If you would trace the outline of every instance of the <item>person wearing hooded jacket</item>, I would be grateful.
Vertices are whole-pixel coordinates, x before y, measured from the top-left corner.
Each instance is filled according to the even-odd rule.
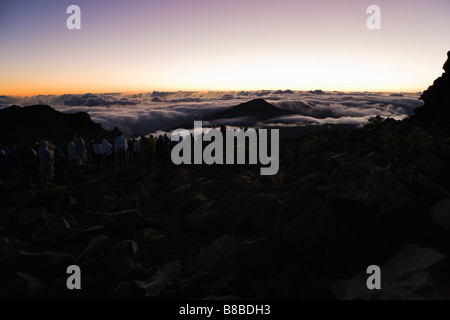
[[[51,185],[54,172],[53,173],[54,158],[48,147],[49,147],[49,145],[47,141],[43,141],[39,150],[38,153],[39,158],[42,171],[45,181],[47,185]]]

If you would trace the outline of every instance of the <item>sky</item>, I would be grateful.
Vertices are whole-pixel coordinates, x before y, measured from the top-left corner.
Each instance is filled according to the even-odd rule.
[[[442,66],[450,49],[450,0],[316,0],[312,1],[292,0],[100,0],[43,0],[29,1],[0,1],[0,95],[70,94],[120,92],[138,92],[186,90],[252,90],[267,89],[418,92],[425,90],[442,72]],[[81,8],[81,30],[70,30],[66,27],[67,7],[74,4]],[[365,24],[370,15],[366,12],[368,5],[378,5],[381,10],[381,30],[369,30]]]

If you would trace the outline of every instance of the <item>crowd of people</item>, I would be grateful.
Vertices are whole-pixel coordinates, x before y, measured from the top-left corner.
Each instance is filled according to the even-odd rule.
[[[76,134],[72,140],[65,144],[54,144],[48,139],[35,144],[23,143],[17,145],[13,144],[6,147],[0,147],[0,181],[8,178],[15,174],[19,173],[27,186],[40,185],[45,185],[49,186],[66,184],[68,171],[72,168],[90,166],[98,170],[113,171],[127,169],[130,165],[143,167],[149,173],[153,167],[166,168],[171,147],[171,141],[167,134],[161,135],[157,138],[152,135],[148,137],[142,135],[140,138],[126,139],[121,131],[112,142],[107,139],[93,140],[87,143],[80,134]]]

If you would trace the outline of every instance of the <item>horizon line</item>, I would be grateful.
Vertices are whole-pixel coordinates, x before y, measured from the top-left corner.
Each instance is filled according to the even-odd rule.
[[[188,93],[186,92],[200,93],[217,92],[215,93],[226,92],[239,92],[244,91],[249,92],[272,91],[285,91],[289,90],[295,92],[305,92],[305,93],[317,91],[322,91],[325,93],[341,92],[342,93],[390,93],[413,94],[421,94],[426,90],[400,90],[396,91],[390,90],[324,90],[319,88],[315,89],[292,89],[288,88],[284,89],[273,89],[263,88],[261,89],[254,89],[250,90],[240,89],[228,90],[224,89],[214,90],[204,90],[206,89],[194,90],[185,89],[179,90],[174,89],[172,90],[161,90],[139,91],[95,91],[75,92],[53,93],[20,94],[4,94],[0,93],[0,96],[15,97],[20,97],[22,98],[38,96],[52,96],[73,95],[96,94],[130,94],[151,93],[155,92],[168,93]]]

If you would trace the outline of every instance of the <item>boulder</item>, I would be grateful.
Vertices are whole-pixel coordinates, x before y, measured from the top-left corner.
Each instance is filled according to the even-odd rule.
[[[83,275],[83,269],[82,269],[81,288],[81,292],[87,294],[89,298],[95,299],[99,296],[107,296],[114,288],[114,284],[113,280],[110,275],[102,274],[97,275],[93,276],[89,276]]]
[[[120,300],[129,299],[132,295],[132,290],[129,282],[120,282],[118,285],[111,294],[110,293],[109,299],[116,300]]]
[[[318,171],[307,175],[294,182],[290,184],[290,186],[293,190],[297,190],[307,188],[307,189],[316,188],[322,185],[327,183],[327,176],[322,172]]]
[[[333,210],[327,202],[316,206],[304,212],[297,218],[283,225],[282,230],[282,238],[284,243],[291,253],[296,256],[305,254],[309,256],[310,254],[317,255],[317,254],[321,255],[326,248],[333,243],[337,233],[335,225],[334,214]]]
[[[246,240],[233,249],[230,254],[230,258],[234,263],[237,266],[253,274],[262,275],[274,272],[280,260],[276,252],[266,237],[254,240]]]
[[[425,176],[421,174],[417,174],[417,182],[423,189],[426,192],[433,196],[446,198],[450,198],[450,193],[445,189],[431,180]]]
[[[74,264],[75,260],[74,256],[71,254],[56,252],[41,252],[33,253],[22,251],[20,251],[17,256],[15,261],[17,269],[24,272],[41,277],[53,277],[57,274],[65,273],[68,266]]]
[[[109,252],[110,255],[117,257],[128,257],[137,255],[138,247],[137,243],[131,240],[125,240],[116,244]]]
[[[149,189],[148,184],[153,183],[161,184],[164,183],[165,177],[165,175],[164,170],[160,169],[157,169],[147,176],[144,180],[144,184],[147,189]]]
[[[173,188],[177,188],[188,184],[192,182],[191,179],[183,175],[181,175],[173,179],[169,184],[169,186]]]
[[[115,210],[119,205],[119,203],[118,199],[114,196],[104,195],[102,201],[102,205],[106,210],[111,211]]]
[[[190,212],[195,209],[206,203],[207,203],[207,197],[202,193],[198,193],[190,197],[181,204],[180,207],[184,212]]]
[[[264,235],[271,231],[274,225],[277,221],[284,208],[283,204],[275,198],[273,194],[265,193],[264,194],[260,193],[261,194],[256,194],[252,200],[251,205],[247,210],[242,210],[236,211],[240,213],[247,211],[251,213],[251,217],[247,217],[247,235],[249,230],[252,235],[258,235],[256,236]],[[245,215],[240,218],[246,219]]]
[[[23,230],[24,229],[30,229],[37,225],[43,223],[47,213],[47,209],[44,207],[39,207],[41,208],[32,209],[28,209],[20,212],[18,218],[18,228]]]
[[[88,245],[78,257],[76,262],[79,262],[91,259],[108,249],[111,245],[112,244],[112,240],[107,236],[103,234],[100,234],[90,240]]]
[[[86,275],[90,276],[102,274],[108,275],[115,281],[125,281],[129,280],[133,273],[137,272],[138,273],[142,271],[140,265],[135,260],[135,256],[139,246],[133,240],[126,240],[118,243],[116,245],[91,259],[80,262],[80,267]]]
[[[183,193],[187,193],[191,191],[192,187],[192,184],[185,184],[183,185],[182,185],[178,187],[176,187],[173,191],[173,193],[177,193],[179,194]]]
[[[8,208],[0,212],[0,223],[5,223],[10,221],[15,218],[16,214],[16,209],[13,207],[9,208]]]
[[[378,216],[384,216],[392,213],[397,210],[402,209],[414,199],[411,193],[397,177],[388,171],[376,165],[369,160],[361,160],[351,164],[343,165],[335,169],[332,174],[330,180],[330,197],[332,201],[336,203],[343,202],[349,202],[367,209],[373,209]]]
[[[160,183],[156,183],[150,182],[145,185],[145,186],[149,193],[149,195],[151,195],[157,193],[163,186],[164,185]]]
[[[21,272],[17,272],[5,281],[0,286],[0,299],[5,299],[9,300],[13,299],[28,300],[39,300],[49,298],[53,298],[50,292],[44,285],[42,281],[35,277],[31,275]]]
[[[423,174],[429,177],[438,177],[442,173],[446,166],[446,163],[441,159],[431,154],[432,153],[425,152],[418,157],[409,164],[410,167],[415,167]]]
[[[175,280],[180,277],[182,268],[180,259],[169,263],[164,266],[158,270],[154,276],[146,282],[138,281],[134,282],[135,286],[140,290],[145,292],[146,298],[155,298],[161,295]]]
[[[59,214],[50,214],[52,215],[47,215],[45,219],[45,223],[49,232],[56,238],[60,238],[65,236],[69,233],[70,229],[70,225],[68,221],[65,219],[63,215]]]
[[[146,191],[144,184],[140,183],[137,183],[135,187],[135,191],[137,196],[140,197],[148,197],[149,195],[149,193],[147,189]]]
[[[450,230],[450,199],[446,199],[448,200],[441,201],[435,204],[434,206],[430,208],[431,217],[434,222],[438,225],[447,230]]]
[[[183,167],[177,167],[167,172],[167,179],[168,181],[172,181],[180,176],[189,177],[190,175],[190,171]]]
[[[250,197],[255,194],[260,190],[262,186],[257,177],[252,172],[248,172],[250,173],[240,175],[239,177],[231,181],[231,193],[236,197],[236,201],[245,201]]]
[[[214,267],[226,266],[226,262],[230,262],[230,254],[238,245],[242,243],[242,240],[231,235],[225,235],[212,242],[210,245],[209,245],[200,249],[200,251],[187,261],[187,273],[190,275],[199,271],[202,269],[209,270],[216,268]]]
[[[31,242],[35,244],[39,244],[43,245],[44,244],[49,244],[53,239],[54,241],[54,236],[50,233],[47,227],[43,226],[37,226],[34,231],[29,238],[30,242]]]
[[[358,274],[348,281],[339,281],[334,284],[333,289],[334,293],[339,299],[350,300],[382,300],[386,299],[405,300],[424,300],[447,299],[450,297],[442,296],[440,285],[448,286],[448,284],[440,283],[438,276],[434,271],[434,267],[444,261],[445,255],[435,249],[427,248],[422,248],[416,245],[406,245],[399,251],[395,257],[389,260],[380,267],[381,271],[381,290],[369,290],[367,287],[367,281],[369,276],[365,271]]]
[[[2,267],[6,267],[8,263],[9,263],[16,257],[17,253],[17,252],[14,248],[13,244],[9,238],[0,238],[0,270],[2,270]]]
[[[124,233],[128,234],[132,234],[143,227],[145,222],[145,219],[140,212],[141,211],[136,209],[134,210],[123,211],[118,213],[106,214],[104,217],[104,223],[105,231],[109,234],[117,235],[117,233],[121,234]]]
[[[285,288],[287,285],[287,281],[286,277],[282,274],[276,276],[253,284],[253,292],[258,299],[279,299],[285,295]]]
[[[220,206],[215,202],[210,202],[205,205],[195,210],[185,218],[186,224],[194,230],[204,230],[213,231],[221,229],[224,225],[226,221],[226,215],[220,210]]]
[[[87,245],[90,240],[94,237],[105,233],[105,229],[103,225],[95,225],[93,226],[88,228],[84,230],[80,228],[76,228],[72,227],[70,233],[65,240],[72,244],[77,246],[77,247],[81,246],[80,250],[85,246]]]

